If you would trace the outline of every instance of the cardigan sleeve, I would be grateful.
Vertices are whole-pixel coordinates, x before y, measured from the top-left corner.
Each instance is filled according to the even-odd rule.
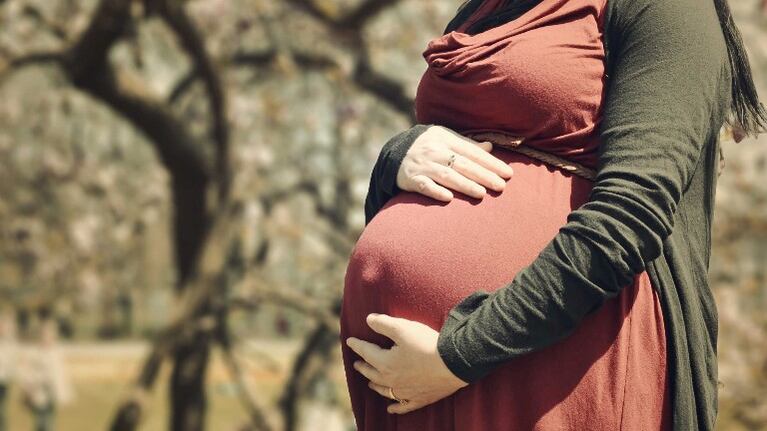
[[[389,139],[380,152],[372,171],[364,205],[366,226],[372,219],[390,199],[400,191],[396,183],[396,179],[401,163],[409,149],[417,138],[431,126],[426,124],[417,124],[401,132]]]
[[[479,289],[451,309],[440,331],[437,349],[449,369],[465,382],[475,382],[509,359],[547,346],[569,335],[586,315],[617,294],[645,269],[645,264],[661,255],[664,241],[672,233],[676,208],[694,172],[700,165],[704,145],[723,116],[722,94],[729,94],[730,74],[726,48],[713,2],[638,0],[608,0],[605,36],[612,62],[609,70],[600,133],[599,165],[595,182],[588,201],[568,215],[566,223],[531,264],[519,271],[510,283],[490,293]]]

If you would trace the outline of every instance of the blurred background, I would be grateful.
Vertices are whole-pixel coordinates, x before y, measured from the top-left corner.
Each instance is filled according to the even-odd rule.
[[[440,35],[462,0],[0,0],[0,430],[165,430],[172,425],[183,430],[350,430],[354,428],[339,355],[337,316],[347,258],[365,222],[362,205],[375,157],[388,138],[413,124],[412,100],[425,64],[421,54],[429,40]],[[725,144],[726,167],[719,183],[710,276],[719,305],[721,402],[718,426],[723,430],[767,430],[767,180],[767,138]],[[767,1],[731,0],[763,97],[767,97]]]

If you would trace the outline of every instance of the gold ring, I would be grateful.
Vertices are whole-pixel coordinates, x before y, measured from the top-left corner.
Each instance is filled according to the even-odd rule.
[[[403,399],[398,398],[394,393],[392,387],[389,387],[388,389],[390,397],[401,404],[407,404],[408,401]]]

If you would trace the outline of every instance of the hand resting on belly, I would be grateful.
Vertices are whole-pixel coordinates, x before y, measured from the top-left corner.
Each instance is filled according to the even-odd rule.
[[[489,142],[479,142],[471,139],[443,126],[433,125],[415,140],[403,159],[397,174],[396,183],[400,189],[419,193],[441,201],[450,201],[453,197],[451,189],[481,200],[488,188],[499,192],[504,189],[505,183],[513,174],[512,168],[491,154],[493,144]],[[454,155],[453,164],[449,162]]]

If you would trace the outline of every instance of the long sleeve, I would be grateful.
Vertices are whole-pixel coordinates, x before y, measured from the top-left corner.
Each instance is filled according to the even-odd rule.
[[[368,191],[364,205],[366,222],[366,226],[392,196],[397,194],[400,190],[396,183],[397,172],[405,155],[416,139],[432,125],[417,124],[389,139],[380,152],[371,174]]]
[[[730,73],[726,49],[713,2],[638,0],[608,0],[605,35],[611,58],[600,134],[601,138],[598,173],[588,202],[570,213],[565,224],[531,264],[520,271],[510,283],[491,293],[479,289],[451,310],[439,334],[438,351],[450,370],[466,382],[476,381],[509,359],[547,346],[569,335],[585,316],[613,297],[652,261],[661,255],[664,243],[674,228],[675,212],[695,170],[700,167],[704,147],[723,120],[724,102],[729,95]]]

